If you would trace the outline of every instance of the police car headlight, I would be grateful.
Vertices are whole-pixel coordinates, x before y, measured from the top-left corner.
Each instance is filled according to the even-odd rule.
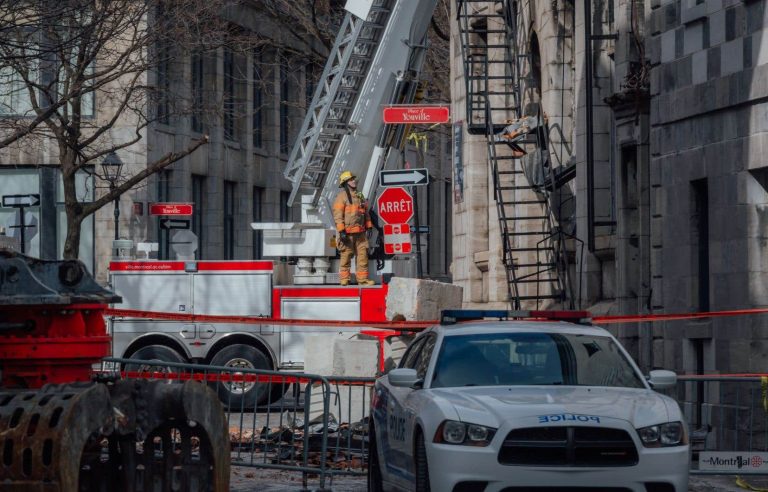
[[[638,429],[638,434],[645,447],[661,447],[678,446],[687,444],[687,436],[685,430],[685,426],[680,422],[673,422],[646,427]]]
[[[434,442],[438,443],[462,445],[477,446],[487,446],[491,441],[495,433],[496,429],[479,425],[449,420],[445,420],[438,428],[434,438]]]

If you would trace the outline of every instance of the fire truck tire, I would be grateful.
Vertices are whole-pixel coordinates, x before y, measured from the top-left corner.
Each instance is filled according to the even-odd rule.
[[[182,355],[173,349],[162,345],[150,345],[141,348],[129,356],[130,359],[137,359],[146,361],[182,363],[186,362]],[[159,363],[157,366],[145,363],[140,364],[126,364],[125,370],[129,371],[168,372],[172,373],[178,371],[177,369],[166,367]]]
[[[211,382],[213,388],[217,393],[221,402],[231,410],[237,410],[244,409],[249,410],[254,409],[257,405],[267,403],[270,396],[270,385],[251,382]],[[268,357],[262,351],[255,347],[243,344],[233,344],[223,348],[215,354],[211,360],[210,365],[227,367],[233,370],[244,369],[272,370]]]

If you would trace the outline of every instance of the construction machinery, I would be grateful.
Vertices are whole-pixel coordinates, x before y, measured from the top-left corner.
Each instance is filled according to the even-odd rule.
[[[199,383],[170,384],[143,380],[123,380],[113,377],[92,381],[92,367],[111,352],[103,315],[108,304],[119,301],[119,297],[99,286],[78,260],[55,261],[39,260],[6,250],[0,251],[0,491],[33,491],[227,491],[229,486],[229,442],[223,410],[213,391]]]

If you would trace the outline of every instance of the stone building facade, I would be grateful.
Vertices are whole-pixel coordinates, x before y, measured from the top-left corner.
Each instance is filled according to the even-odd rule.
[[[768,303],[768,293],[763,256],[767,224],[763,217],[768,197],[768,181],[765,160],[768,109],[766,105],[768,49],[765,43],[768,8],[765,1],[713,0],[591,0],[591,41],[585,38],[585,1],[509,1],[524,17],[526,43],[538,46],[538,65],[525,71],[529,79],[538,77],[542,105],[549,118],[553,154],[555,163],[576,163],[576,177],[567,184],[576,197],[575,236],[569,246],[576,288],[576,305],[598,314],[682,313],[760,307]],[[664,367],[683,373],[762,372],[766,342],[763,315],[620,325],[615,331],[644,368]],[[493,210],[493,196],[484,137],[463,133],[460,163],[465,185],[463,201],[454,204],[454,280],[465,288],[465,305],[504,305],[506,300],[499,229]],[[452,34],[452,81],[454,114],[463,114],[466,100],[458,23],[454,23]],[[593,186],[588,188],[586,49],[592,52]],[[588,195],[594,196],[594,233],[590,249]],[[486,2],[489,8],[501,8],[503,2]]]

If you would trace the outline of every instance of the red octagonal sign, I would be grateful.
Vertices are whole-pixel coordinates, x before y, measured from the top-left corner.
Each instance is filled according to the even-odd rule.
[[[379,216],[385,223],[392,224],[404,224],[408,222],[413,215],[413,201],[411,196],[404,188],[398,187],[386,188],[379,196],[377,202],[377,211]]]

